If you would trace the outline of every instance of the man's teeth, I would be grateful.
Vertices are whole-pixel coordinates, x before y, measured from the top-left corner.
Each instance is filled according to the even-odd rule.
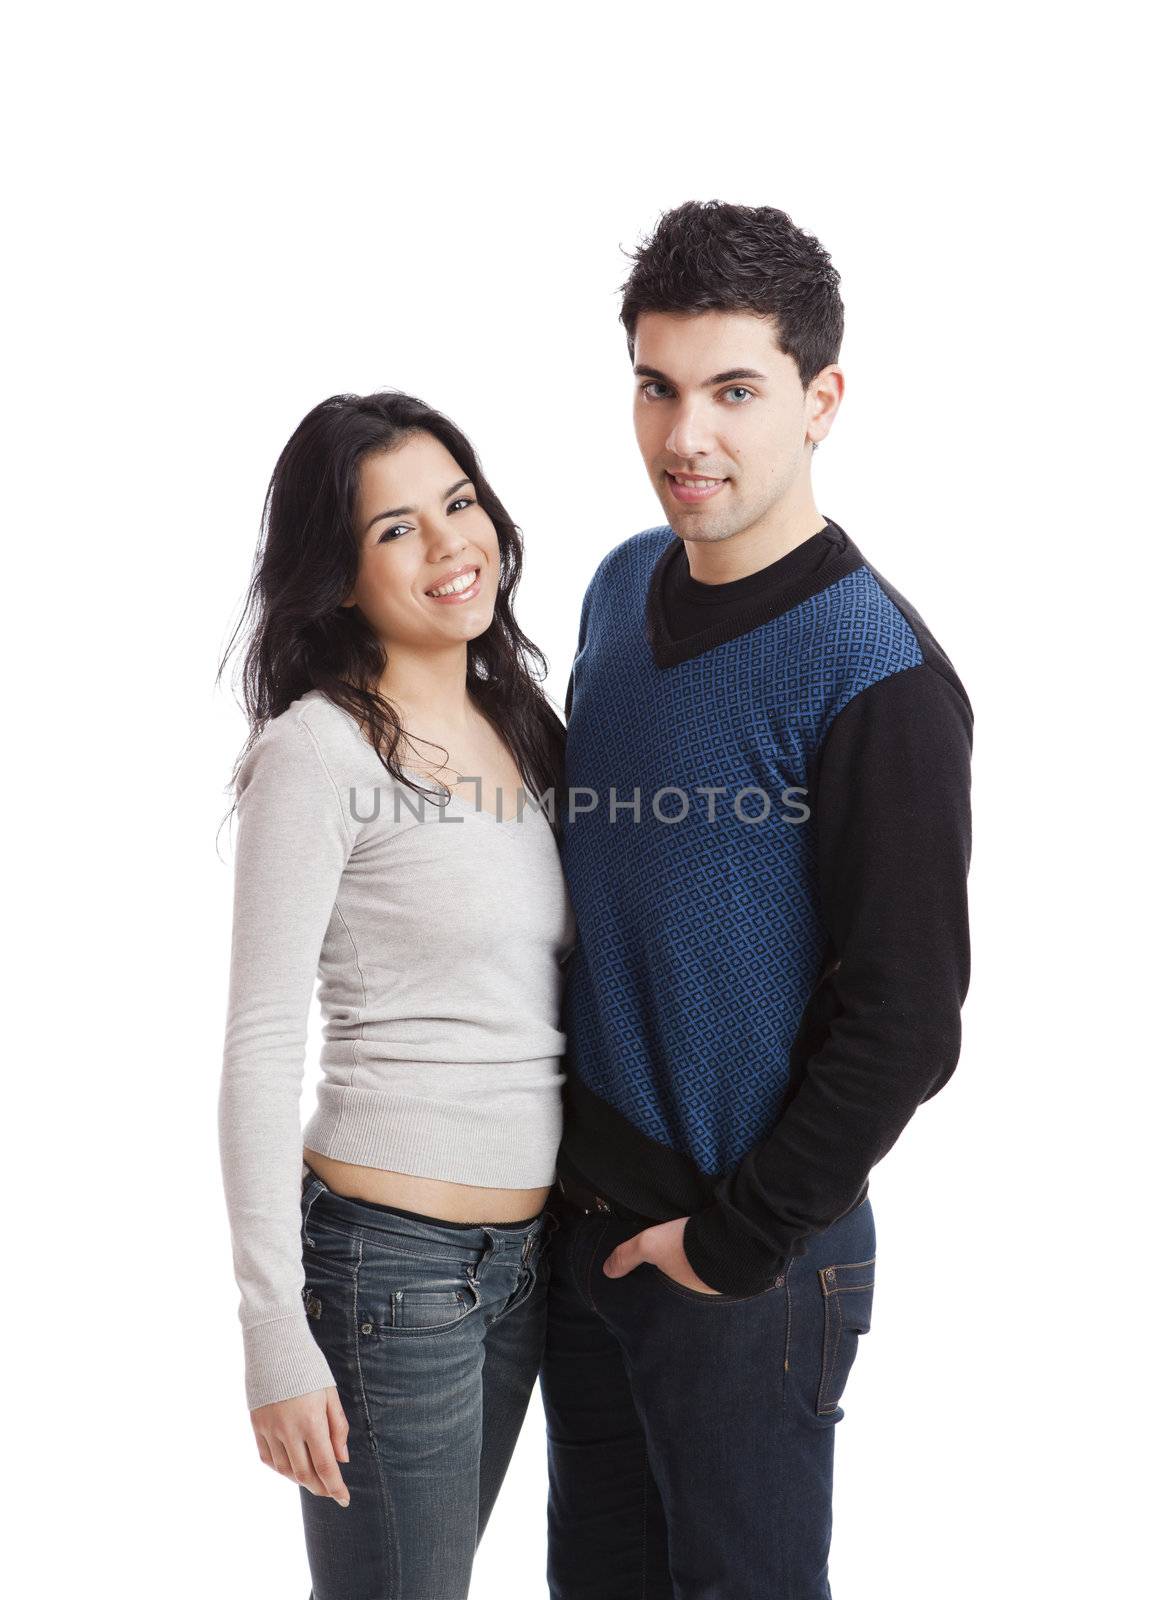
[[[686,486],[697,487],[704,487],[724,480],[719,478],[687,477],[683,475],[673,474],[674,480]]]
[[[473,569],[472,571],[462,574],[450,583],[439,588],[429,591],[430,595],[436,597],[461,592],[471,587],[476,580],[478,569]]]

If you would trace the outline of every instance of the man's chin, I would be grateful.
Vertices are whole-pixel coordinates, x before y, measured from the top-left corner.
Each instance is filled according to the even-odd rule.
[[[731,507],[723,518],[705,503],[696,506],[686,505],[671,498],[666,492],[659,495],[667,523],[681,538],[692,540],[715,540],[725,538],[732,530]]]
[[[685,508],[681,506],[676,508],[679,515],[670,514],[668,518],[669,524],[680,538],[688,542],[716,542],[729,536],[730,528],[727,522],[721,523],[712,521],[698,513],[684,514]]]

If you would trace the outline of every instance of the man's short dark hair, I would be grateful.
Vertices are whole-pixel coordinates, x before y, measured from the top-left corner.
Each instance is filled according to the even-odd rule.
[[[626,330],[630,360],[634,359],[636,325],[641,312],[697,313],[712,310],[753,313],[774,319],[777,346],[794,359],[804,389],[820,370],[839,359],[845,314],[839,291],[840,277],[819,241],[796,226],[784,211],[768,206],[754,207],[712,201],[689,201],[662,215],[652,235],[631,256],[635,264],[624,286],[620,319]]]

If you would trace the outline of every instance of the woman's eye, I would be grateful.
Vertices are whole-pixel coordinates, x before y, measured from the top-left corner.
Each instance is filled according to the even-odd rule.
[[[385,530],[380,536],[378,542],[392,542],[398,536],[408,531],[411,525],[397,524]],[[469,506],[477,503],[471,497],[463,496],[451,503],[448,509],[452,511],[458,506]]]

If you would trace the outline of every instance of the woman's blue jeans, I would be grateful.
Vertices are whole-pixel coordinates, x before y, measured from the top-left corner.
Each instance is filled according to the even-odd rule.
[[[806,1253],[792,1257],[770,1288],[752,1296],[711,1295],[679,1285],[650,1262],[611,1279],[601,1271],[608,1254],[643,1227],[618,1215],[571,1207],[553,1196],[561,1226],[552,1241],[547,1344],[541,1374],[550,1466],[548,1594],[557,1600],[828,1600],[835,1426],[845,1414],[840,1403],[861,1337],[870,1327],[877,1242],[870,1198],[808,1240]]]
[[[347,1509],[300,1486],[312,1600],[466,1600],[474,1555],[505,1475],[538,1372],[546,1328],[547,1236],[557,1221],[547,1209],[526,1224],[470,1226],[436,1222],[334,1193],[308,1168],[301,1194],[304,1297],[314,1336],[329,1362],[349,1425],[349,1461],[339,1465],[351,1499]]]

